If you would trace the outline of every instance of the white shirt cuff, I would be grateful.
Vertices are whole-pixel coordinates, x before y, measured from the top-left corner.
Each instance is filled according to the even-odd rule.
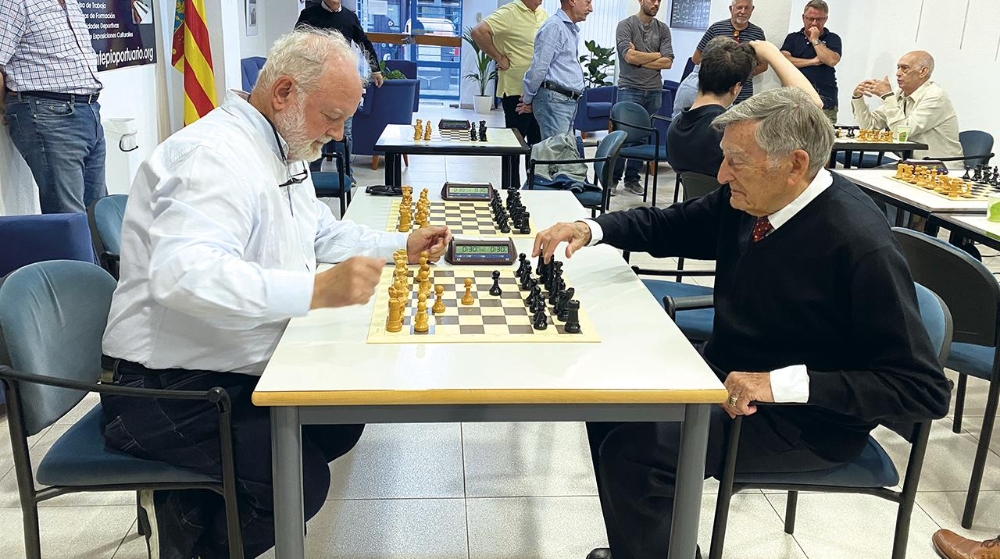
[[[805,365],[800,364],[788,366],[770,372],[770,382],[773,399],[777,403],[807,403],[809,398],[809,377]]]
[[[594,246],[600,243],[603,239],[603,230],[599,224],[595,220],[589,219],[584,219],[583,222],[588,225],[591,231],[591,241],[585,246]]]

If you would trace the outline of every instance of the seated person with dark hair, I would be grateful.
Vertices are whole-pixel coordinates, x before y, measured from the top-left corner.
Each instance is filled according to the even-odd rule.
[[[773,44],[765,41],[753,41],[746,43],[738,43],[728,37],[716,37],[709,42],[703,55],[698,78],[698,94],[694,103],[673,120],[667,132],[668,162],[677,173],[691,171],[715,177],[724,157],[719,144],[722,134],[712,127],[713,120],[731,106],[739,94],[747,77],[751,75],[759,60],[767,62],[775,71],[783,85],[797,87],[821,103],[820,98],[806,78],[783,56]]]
[[[870,431],[881,423],[916,422],[945,416],[949,405],[949,385],[919,314],[914,284],[906,262],[884,218],[869,198],[849,181],[824,169],[835,137],[817,97],[790,86],[759,93],[716,118],[713,125],[722,132],[723,161],[717,175],[722,187],[704,196],[665,208],[639,207],[573,223],[560,223],[538,234],[532,254],[549,260],[560,242],[569,242],[565,255],[601,242],[628,251],[716,260],[714,330],[702,354],[723,381],[730,397],[710,414],[705,477],[721,475],[734,417],[744,415],[736,473],[809,471],[835,467],[855,460],[866,446]],[[590,559],[663,559],[669,546],[681,430],[679,422],[663,423],[590,423],[587,427],[610,548],[591,552]],[[798,403],[803,405],[765,406],[766,402]]]

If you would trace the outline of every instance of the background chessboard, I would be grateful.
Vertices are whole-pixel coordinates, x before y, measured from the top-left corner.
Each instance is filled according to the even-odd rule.
[[[413,321],[417,311],[417,288],[412,288],[409,302],[404,309],[403,330],[395,333],[386,332],[385,328],[388,315],[388,288],[392,284],[394,267],[384,268],[376,294],[372,319],[367,340],[369,344],[434,343],[520,343],[531,342],[564,343],[596,343],[601,341],[594,326],[581,307],[579,314],[581,331],[575,335],[565,332],[564,324],[552,315],[552,306],[547,304],[548,329],[536,330],[532,327],[531,314],[525,301],[529,291],[520,290],[513,268],[501,268],[500,286],[503,291],[499,297],[489,295],[494,267],[431,267],[431,283],[445,286],[443,298],[447,310],[441,315],[434,315],[431,311],[435,298],[433,288],[427,303],[430,330],[425,333],[413,332]],[[460,301],[465,292],[464,281],[467,277],[474,280],[472,290],[476,302],[472,305],[462,305]],[[409,273],[411,287],[418,266],[410,266]]]
[[[458,144],[468,147],[474,146],[507,147],[517,148],[521,146],[510,129],[500,128],[487,128],[487,142],[478,141],[472,141],[468,130],[439,130],[432,125],[432,135],[430,140],[424,140],[422,132],[419,140],[411,140],[412,145]],[[412,127],[408,138],[412,138]]]
[[[492,213],[488,202],[456,201],[443,201],[435,200],[430,202],[429,225],[434,226],[447,225],[453,235],[474,236],[507,236],[527,238],[533,238],[537,231],[532,217],[528,218],[531,231],[528,235],[522,235],[512,229],[510,233],[502,233],[493,220]],[[394,200],[391,205],[385,231],[398,231],[400,200]]]
[[[949,200],[987,201],[990,194],[1000,194],[1000,187],[994,186],[989,184],[971,181],[971,197],[965,197],[963,196],[955,197],[910,183],[901,179],[896,178],[893,173],[887,177],[900,183],[940,197]]]

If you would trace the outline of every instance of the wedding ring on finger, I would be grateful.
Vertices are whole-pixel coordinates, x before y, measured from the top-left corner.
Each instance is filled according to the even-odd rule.
[[[730,406],[735,406],[739,398],[735,395],[733,395],[729,397],[728,402]]]

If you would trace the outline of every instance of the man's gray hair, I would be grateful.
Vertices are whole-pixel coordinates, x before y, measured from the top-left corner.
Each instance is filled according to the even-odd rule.
[[[827,2],[824,0],[809,0],[805,6],[804,11],[812,8],[823,12],[829,15],[829,8]]]
[[[797,150],[803,150],[809,155],[808,178],[814,177],[829,159],[834,139],[834,132],[829,120],[825,115],[802,90],[794,87],[783,87],[762,92],[731,108],[713,120],[713,127],[721,131],[731,125],[746,122],[758,122],[754,135],[757,144],[767,155],[769,164],[775,164],[774,158],[786,156]]]
[[[281,76],[290,77],[306,93],[314,92],[322,86],[321,81],[325,70],[329,64],[336,64],[345,66],[349,72],[357,72],[358,56],[344,37],[338,31],[306,27],[300,27],[276,40],[260,73],[255,88],[260,87],[268,90]]]

